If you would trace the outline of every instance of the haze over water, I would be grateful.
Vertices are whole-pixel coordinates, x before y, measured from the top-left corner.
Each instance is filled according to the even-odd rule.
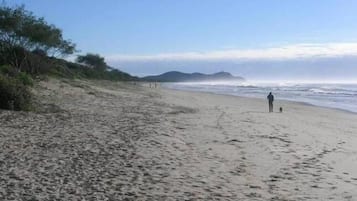
[[[167,87],[182,90],[210,92],[218,94],[222,94],[238,96],[259,98],[266,99],[266,97],[269,92],[273,92],[275,99],[275,103],[278,104],[279,100],[286,100],[306,103],[318,106],[340,109],[353,112],[357,112],[357,83],[315,83],[279,82],[198,82],[186,82],[184,83],[168,83],[164,85]]]

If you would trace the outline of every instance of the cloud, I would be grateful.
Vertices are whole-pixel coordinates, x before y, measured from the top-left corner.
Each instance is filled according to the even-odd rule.
[[[166,53],[151,55],[112,55],[106,56],[106,60],[110,62],[129,62],[162,61],[224,61],[231,60],[229,61],[262,60],[289,60],[294,59],[317,58],[342,57],[345,56],[357,56],[357,43],[331,43],[309,44],[298,44],[276,47],[257,49],[237,49],[217,51],[201,52]]]

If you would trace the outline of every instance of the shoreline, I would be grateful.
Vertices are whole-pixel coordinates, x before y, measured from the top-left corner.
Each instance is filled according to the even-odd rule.
[[[258,193],[251,196],[258,200],[271,200],[270,194],[276,200],[282,199],[291,200],[343,200],[350,195],[342,196],[344,192],[357,187],[357,171],[353,169],[357,167],[357,157],[354,153],[357,145],[353,139],[357,138],[354,134],[357,128],[353,123],[357,118],[354,113],[290,101],[282,101],[278,103],[283,105],[284,111],[281,115],[279,112],[269,113],[267,101],[257,98],[251,98],[222,94],[165,89],[163,93],[166,97],[175,96],[167,101],[177,104],[182,104],[187,107],[200,108],[200,115],[190,120],[190,124],[200,127],[186,130],[191,139],[192,133],[197,133],[197,141],[195,145],[199,147],[211,147],[215,155],[225,160],[233,162],[231,168],[235,167],[236,161],[238,161],[238,180],[245,180],[241,184],[254,187],[242,191]],[[352,176],[351,181],[344,179],[337,181],[345,175]],[[205,146],[199,143],[207,140],[212,142]],[[351,192],[351,198],[357,198],[357,194]],[[212,130],[211,124],[216,124],[216,130]],[[203,129],[202,124],[211,129]],[[334,187],[332,183],[338,184],[340,187]],[[231,154],[238,152],[238,157]],[[227,174],[225,169],[221,174]],[[234,150],[228,147],[235,146]]]
[[[35,200],[231,200],[322,200],[352,200],[357,198],[357,154],[357,128],[355,124],[357,116],[328,109],[283,101],[284,113],[268,113],[266,101],[234,96],[144,87],[130,84],[105,81],[49,79],[35,87],[35,92],[44,111],[32,112],[0,111],[0,145],[3,149],[0,153],[0,169],[3,173],[0,177],[0,187],[0,199]]]
[[[281,99],[275,99],[274,103],[275,102],[277,101],[282,102],[286,102],[298,104],[315,107],[327,109],[336,111],[348,113],[352,114],[357,115],[357,112],[352,111],[347,109],[338,108],[325,106],[317,105],[310,103],[301,101],[297,101]],[[163,86],[162,88],[165,89],[170,90],[174,90],[187,92],[200,93],[205,93],[217,95],[228,96],[243,98],[251,99],[266,100],[263,98],[255,97],[251,97],[245,96],[228,94],[211,92],[207,91],[199,91],[191,90],[179,89],[171,88]]]

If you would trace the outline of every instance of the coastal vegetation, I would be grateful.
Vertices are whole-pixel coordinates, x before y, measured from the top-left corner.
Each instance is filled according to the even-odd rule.
[[[10,7],[3,4],[0,7],[0,109],[23,110],[30,110],[32,97],[30,87],[38,80],[43,77],[52,76],[68,78],[91,79],[102,79],[116,81],[125,81],[136,80],[137,78],[107,65],[103,57],[97,54],[90,53],[83,55],[77,55],[77,59],[73,62],[63,59],[68,56],[80,52],[76,49],[76,45],[70,40],[63,38],[62,30],[54,25],[47,22],[44,18],[35,16],[31,11],[26,10],[24,6],[20,6]]]

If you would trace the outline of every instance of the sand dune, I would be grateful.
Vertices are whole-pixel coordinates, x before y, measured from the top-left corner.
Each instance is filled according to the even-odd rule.
[[[35,91],[43,109],[37,112],[20,112],[0,111],[0,142],[0,200],[180,200],[357,200],[357,115],[345,112],[276,100],[275,107],[284,106],[284,113],[267,113],[267,103],[263,100],[210,94],[158,89],[119,83],[58,80],[51,79],[38,85]]]

